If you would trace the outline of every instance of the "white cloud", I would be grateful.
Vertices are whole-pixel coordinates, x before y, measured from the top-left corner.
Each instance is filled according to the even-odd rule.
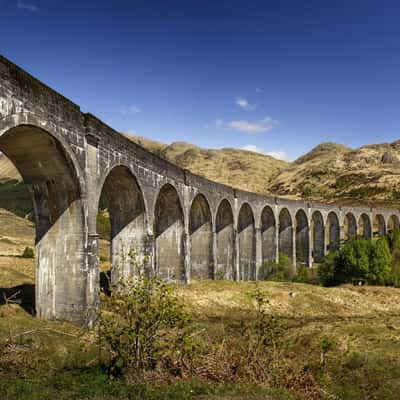
[[[268,155],[272,157],[280,160],[289,161],[289,158],[286,152],[277,150],[278,151],[270,151],[268,152],[258,146],[249,144],[242,147],[243,150],[251,151],[252,152],[259,153],[264,155]]]
[[[248,100],[242,97],[239,96],[235,98],[235,104],[239,106],[241,108],[245,110],[253,110],[255,107],[255,105],[250,104]]]
[[[255,92],[260,94],[265,92],[264,91],[262,88],[257,88],[256,87]]]
[[[135,105],[130,105],[128,106],[124,106],[119,108],[118,112],[124,115],[128,115],[135,114],[142,112],[142,110],[138,107]]]
[[[208,129],[211,128],[223,128],[225,123],[223,119],[219,118],[216,119],[210,123],[208,123],[204,124],[204,128]]]
[[[290,161],[290,159],[288,155],[285,151],[281,151],[277,150],[278,151],[274,151],[266,152],[265,154],[277,159],[285,161]]]
[[[18,1],[17,3],[17,7],[18,9],[27,10],[33,12],[37,12],[39,9],[36,5],[25,3],[21,1]]]
[[[229,127],[239,131],[244,132],[251,134],[261,133],[270,131],[280,124],[278,121],[271,118],[268,116],[261,120],[250,121],[248,120],[234,120],[229,123]]]

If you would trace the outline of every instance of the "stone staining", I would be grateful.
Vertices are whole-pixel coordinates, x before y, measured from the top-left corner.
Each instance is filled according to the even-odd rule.
[[[263,209],[261,217],[262,253],[262,262],[264,263],[274,261],[276,260],[276,223],[274,214],[271,207],[267,206]]]
[[[248,203],[245,203],[241,208],[238,219],[238,230],[239,252],[239,272],[240,280],[256,280],[256,266],[255,262],[256,254],[255,231],[255,226],[253,213]]]
[[[189,229],[191,248],[191,269],[190,273],[191,279],[195,279],[199,280],[204,279],[213,279],[212,247],[212,221],[211,212],[207,201],[202,194],[196,196],[192,204],[190,212]]]
[[[235,279],[234,264],[234,222],[232,209],[230,204],[225,198],[220,204],[217,211],[216,220],[216,246],[217,258],[215,272],[215,279]]]
[[[312,228],[312,251],[313,261],[317,263],[321,262],[324,256],[325,252],[325,232],[324,223],[322,215],[319,211],[315,211],[312,216],[311,224]]]
[[[340,245],[340,229],[338,216],[334,212],[330,212],[328,215],[327,222],[326,231],[327,229],[327,249],[329,252],[338,250]]]
[[[160,278],[175,282],[184,281],[185,277],[184,264],[184,222],[183,213],[178,194],[175,188],[171,184],[167,184],[160,189],[155,208],[155,249],[156,271]]]
[[[143,196],[136,179],[131,173],[127,167],[121,166],[117,166],[110,172],[105,181],[102,191],[102,198],[109,213],[111,224],[111,282],[115,283],[122,279],[130,279],[139,273],[139,269],[145,268],[146,244],[146,215]]]
[[[292,259],[293,257],[293,232],[292,219],[289,212],[287,208],[283,208],[279,215],[279,254],[284,254]]]
[[[309,251],[310,247],[309,238],[309,229],[307,217],[303,210],[299,210],[296,214],[296,261],[298,265],[302,264],[309,265]]]

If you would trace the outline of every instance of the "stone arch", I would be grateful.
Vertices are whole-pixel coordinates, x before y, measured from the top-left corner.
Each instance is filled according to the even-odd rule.
[[[21,114],[0,121],[1,130],[0,149],[16,167],[31,195],[36,223],[36,281],[35,294],[36,312],[39,317],[48,319],[55,318],[70,320],[79,323],[90,323],[87,308],[95,306],[92,301],[97,294],[98,277],[87,285],[89,278],[85,265],[87,265],[85,219],[83,199],[85,195],[84,180],[81,170],[73,152],[55,132],[41,128],[42,122],[33,115]],[[88,292],[88,286],[93,288],[92,292]]]
[[[325,244],[325,230],[323,217],[320,211],[315,211],[312,215],[311,223],[312,229],[311,227],[312,233],[312,251],[313,261],[317,263],[321,262],[324,256]]]
[[[189,229],[191,248],[191,278],[196,279],[213,279],[212,248],[212,218],[209,204],[204,195],[198,194],[193,201],[191,206],[189,220]]]
[[[136,178],[127,166],[119,165],[111,169],[105,178],[101,193],[101,198],[100,202],[104,203],[104,207],[108,210],[111,224],[110,250],[111,258],[111,281],[115,283],[122,279],[127,279],[135,276],[138,272],[138,268],[144,268],[148,265],[144,265],[148,254],[147,241],[147,226],[146,211],[143,193]]]
[[[357,236],[357,222],[355,216],[350,212],[349,212],[345,215],[344,222],[344,239],[347,240],[352,240],[356,238]]]
[[[398,217],[396,215],[392,215],[388,218],[387,225],[387,230],[388,232],[392,232],[397,228],[400,226],[400,222]]]
[[[358,223],[358,235],[366,239],[371,239],[372,235],[371,224],[370,217],[366,214],[364,213],[360,215]]]
[[[244,203],[240,209],[238,220],[238,230],[239,252],[239,274],[240,280],[256,280],[256,267],[255,263],[256,255],[255,221],[252,209],[248,203]]]
[[[339,219],[336,213],[332,211],[328,214],[326,226],[327,238],[327,250],[331,252],[331,251],[335,251],[339,249],[340,245],[340,230]]]
[[[160,277],[169,281],[181,281],[185,279],[184,256],[184,216],[183,211],[177,190],[170,184],[165,184],[159,192],[155,206],[154,217],[155,251],[155,268],[157,273]]]
[[[374,218],[373,227],[373,236],[376,237],[384,236],[386,233],[386,226],[384,217],[380,214],[376,214]]]
[[[310,247],[309,238],[309,226],[307,216],[304,210],[301,209],[297,211],[295,216],[296,224],[296,262],[299,266],[299,264],[304,264],[309,265],[309,251]]]
[[[217,257],[215,269],[215,279],[232,279],[235,277],[234,266],[234,219],[231,205],[228,200],[224,199],[220,203],[217,210],[215,227],[216,229],[216,247]]]
[[[261,217],[261,227],[262,249],[262,262],[275,261],[276,259],[276,222],[275,218],[274,213],[271,207],[265,206],[262,212]]]
[[[293,259],[293,225],[291,216],[287,208],[283,208],[280,212],[279,217],[279,255],[284,254]]]

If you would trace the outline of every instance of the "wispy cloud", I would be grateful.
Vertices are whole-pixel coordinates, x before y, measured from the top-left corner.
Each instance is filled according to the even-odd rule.
[[[259,94],[264,93],[264,90],[261,88],[257,88],[256,87],[255,92]]]
[[[245,110],[253,110],[255,107],[255,105],[250,104],[248,100],[245,98],[238,96],[237,98],[236,96],[234,103],[241,108]]]
[[[251,151],[252,152],[259,153],[264,155],[268,155],[276,159],[287,161],[289,161],[289,158],[286,152],[278,150],[274,151],[269,151],[269,152],[255,145],[250,144],[242,147],[243,150]]]
[[[223,119],[219,118],[216,119],[210,123],[206,123],[204,126],[204,128],[208,129],[209,128],[220,128],[224,127],[225,123]]]
[[[18,1],[17,4],[17,8],[20,9],[29,11],[34,12],[35,12],[39,11],[39,7],[35,5],[29,3],[21,2],[23,1]]]
[[[123,115],[130,115],[140,113],[142,112],[142,109],[135,105],[131,105],[127,106],[123,106],[118,109],[118,112]]]
[[[270,131],[279,125],[279,121],[275,120],[268,116],[261,120],[256,120],[252,121],[248,120],[234,120],[229,123],[229,127],[236,130],[247,133],[252,134],[261,133]]]

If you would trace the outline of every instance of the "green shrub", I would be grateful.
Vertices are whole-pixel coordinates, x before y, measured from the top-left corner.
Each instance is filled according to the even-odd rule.
[[[22,256],[23,258],[27,258],[31,259],[34,258],[34,250],[30,247],[26,247],[23,252]]]
[[[352,240],[345,243],[342,248],[335,252],[329,253],[323,260],[318,271],[321,283],[325,286],[330,286],[359,281],[364,281],[373,284],[378,284],[382,285],[390,283],[392,276],[391,268],[392,258],[387,238],[383,237],[375,241],[360,239]]]
[[[111,296],[105,298],[102,304],[102,309],[99,315],[98,338],[102,350],[106,355],[106,365],[109,372],[113,377],[129,373],[136,379],[140,379],[146,371],[155,370],[165,370],[176,375],[182,366],[184,361],[196,348],[196,343],[191,335],[191,319],[171,287],[156,278],[148,278],[143,274],[139,274],[133,281],[122,281],[111,288]]]
[[[259,274],[259,280],[284,281],[292,281],[295,275],[295,268],[290,257],[283,253],[279,255],[279,262],[271,261],[265,262],[260,269]]]

